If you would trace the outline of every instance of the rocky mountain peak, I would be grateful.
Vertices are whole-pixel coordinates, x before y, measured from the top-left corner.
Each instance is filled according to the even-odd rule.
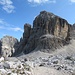
[[[30,35],[31,25],[26,23],[24,26],[24,29],[25,35],[23,35],[23,38],[29,38]]]
[[[25,54],[29,53],[33,51],[39,50],[45,52],[49,52],[50,54],[50,52],[55,50],[69,43],[71,35],[72,26],[64,19],[56,15],[55,15],[52,13],[45,11],[41,11],[39,15],[34,19],[33,24],[33,29],[30,24],[26,23],[25,25],[24,23],[24,31],[23,36],[20,41],[20,43],[18,43],[17,39],[14,38],[10,36],[4,36],[1,40],[2,44],[1,44],[2,46],[1,47],[3,52],[5,52],[4,56],[5,55],[8,53],[8,52],[10,48],[10,54],[9,52],[8,56],[12,56],[13,54],[16,55],[22,53],[20,52],[24,52]],[[6,52],[5,51],[6,48]],[[14,47],[15,46],[17,47]]]
[[[35,19],[33,23],[33,28],[35,28],[37,32],[40,32],[42,34],[50,34],[54,35],[58,37],[63,37],[61,38],[66,39],[68,34],[69,29],[69,25],[67,21],[64,19],[57,16],[52,13],[46,12],[47,11],[44,11],[40,12],[40,13]],[[42,31],[43,31],[43,32],[42,33]]]
[[[39,50],[46,52],[51,52],[51,51],[61,47],[69,42],[70,34],[70,27],[71,27],[69,23],[64,19],[57,16],[52,13],[45,11],[41,11],[39,15],[34,19],[33,24],[33,28],[31,28],[31,25],[27,23],[24,25],[24,29],[23,38],[20,43],[20,45],[18,49],[20,50],[18,51],[23,51],[24,53],[28,53],[32,51]]]
[[[48,17],[49,19],[50,17],[53,18],[57,15],[54,15],[53,13],[45,11],[41,11],[39,15],[43,18],[47,17],[46,18]]]

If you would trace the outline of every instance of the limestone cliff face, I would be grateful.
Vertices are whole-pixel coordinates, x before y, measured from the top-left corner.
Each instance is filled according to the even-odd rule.
[[[63,19],[57,18],[57,19],[54,30],[54,35],[58,37],[60,37],[64,39],[66,39],[68,35],[69,26],[68,25],[67,21],[66,21]]]
[[[40,12],[40,13],[35,19],[33,24],[34,26],[32,27],[37,29],[35,30],[39,29],[40,30],[39,32],[40,32],[43,34],[50,34],[54,35],[58,37],[60,37],[64,39],[66,39],[69,33],[68,34],[69,29],[69,25],[67,21],[66,20],[59,17],[51,13],[44,11]],[[41,32],[42,30],[44,32]],[[38,28],[42,28],[40,29]]]
[[[71,32],[70,30],[70,39],[75,39],[75,24],[73,24],[70,28]]]
[[[52,13],[46,12],[47,11],[44,11],[40,12],[40,13],[35,19],[33,22],[33,28],[31,28],[31,25],[27,24],[24,25],[24,29],[23,38],[21,40],[19,50],[20,52],[21,50],[25,52],[23,53],[28,53],[35,50],[38,50],[46,52],[51,52],[51,51],[61,47],[66,44],[69,43],[70,33],[70,27],[71,27],[66,20],[61,18],[57,16]]]

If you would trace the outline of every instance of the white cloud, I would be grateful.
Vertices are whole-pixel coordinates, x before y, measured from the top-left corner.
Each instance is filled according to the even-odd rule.
[[[39,3],[44,3],[48,1],[49,0],[27,0],[30,2],[38,3],[41,4]]]
[[[3,11],[4,9],[7,13],[11,13],[14,12],[15,7],[13,6],[13,2],[10,0],[0,0],[0,5],[2,5]]]
[[[5,26],[10,26],[10,24],[8,24],[8,23],[3,20],[5,19],[0,19],[0,25]]]
[[[4,23],[2,18],[1,20],[0,18],[0,24],[3,24]]]
[[[16,27],[15,28],[11,28],[9,29],[15,31],[19,31],[23,32],[23,29],[19,28],[20,27]]]
[[[75,3],[75,0],[70,0],[70,2]]]
[[[34,3],[38,4],[47,3],[55,3],[57,1],[55,0],[28,0],[29,3]]]
[[[0,19],[0,29],[8,30],[12,31],[10,30],[14,31],[18,31],[23,32],[23,31],[24,30],[19,27],[15,27],[15,26],[10,24],[6,22],[2,19]]]

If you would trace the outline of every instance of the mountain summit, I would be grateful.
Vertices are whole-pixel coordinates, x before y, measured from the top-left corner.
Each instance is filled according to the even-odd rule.
[[[55,15],[52,13],[50,13],[46,11],[41,11],[39,15],[37,16],[33,22],[33,28],[31,28],[31,25],[27,23],[24,25],[24,29],[23,38],[21,38],[21,39],[18,50],[19,52],[22,51],[26,54],[31,52],[34,51],[39,50],[45,52],[50,52],[55,50],[69,43],[71,35],[70,37],[70,35],[71,29],[72,31],[72,26],[64,19],[60,17]]]
[[[12,47],[14,48],[14,53],[11,52],[12,50],[13,52],[12,48],[11,48],[10,53],[11,55],[12,56],[17,55],[21,53],[23,53],[27,54],[34,51],[39,51],[51,53],[51,52],[55,51],[55,50],[60,48],[65,45],[69,44],[71,39],[73,38],[73,40],[75,35],[74,32],[75,32],[74,25],[73,26],[69,24],[66,20],[60,17],[55,15],[52,13],[45,11],[41,11],[39,15],[34,19],[33,23],[33,27],[31,27],[31,25],[27,23],[24,25],[24,31],[23,36],[20,40],[20,42],[18,42],[16,47],[15,49],[14,46],[15,48],[15,44],[13,45],[12,41],[11,40],[13,40],[13,38],[10,40],[10,37],[9,36],[5,38],[3,38],[3,42],[1,39],[0,45],[1,43],[0,48],[0,52],[4,51],[2,52],[4,52],[5,49],[2,48],[6,47],[2,45],[4,44],[7,45],[4,43],[9,43],[8,45],[10,46],[11,43],[11,47]],[[6,54],[3,55],[8,55],[9,57],[8,53],[9,55],[9,51],[6,51]],[[15,42],[16,38],[14,41]],[[5,41],[6,39],[6,42]]]

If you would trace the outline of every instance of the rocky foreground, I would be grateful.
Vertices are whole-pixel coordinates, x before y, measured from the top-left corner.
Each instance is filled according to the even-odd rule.
[[[64,46],[63,48],[59,49],[54,52],[53,51],[50,55],[50,53],[46,53],[39,51],[33,52],[29,54],[25,54],[27,55],[22,54],[21,56],[17,57],[11,57],[5,58],[1,57],[0,60],[0,75],[75,75],[75,40],[71,40],[71,44],[67,45],[69,46]]]

